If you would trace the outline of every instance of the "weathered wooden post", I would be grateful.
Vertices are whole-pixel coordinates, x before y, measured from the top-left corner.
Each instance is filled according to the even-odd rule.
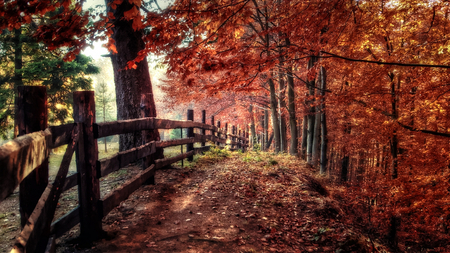
[[[236,128],[233,124],[232,129],[232,135],[233,135],[231,139],[232,143],[231,147],[233,149],[235,149],[235,144],[234,146],[233,142],[235,142],[235,136],[234,138],[235,132],[235,128]]]
[[[47,97],[46,88],[43,86],[19,86],[17,91],[18,93],[15,103],[15,123],[14,136],[17,137],[34,132],[44,130],[47,128],[48,113],[47,108]],[[23,228],[38,202],[48,183],[48,157],[44,162],[27,176],[23,180],[20,184],[19,189],[19,195],[21,222],[21,227]]]
[[[140,104],[141,116],[143,118],[150,117],[154,117],[155,114],[151,111],[155,109],[150,106],[153,100],[153,94],[149,93],[145,94],[141,94],[141,100]],[[142,145],[143,145],[155,139],[155,131],[159,131],[157,129],[155,130],[146,130],[142,131],[142,141],[143,141]],[[154,162],[156,154],[152,154],[144,158],[142,162],[142,170],[144,170],[151,166]],[[155,183],[154,175],[153,175],[143,184],[148,185],[154,185]],[[160,149],[156,151],[161,156],[164,152],[162,148],[158,148]]]
[[[228,138],[228,123],[225,123],[225,148],[226,146],[226,142]]]
[[[214,116],[211,116],[211,125],[214,126],[215,126],[215,123]],[[211,130],[211,134],[213,137],[213,139],[215,135],[215,131],[213,130]],[[215,143],[214,140],[213,143]]]
[[[206,124],[206,110],[202,110],[202,123],[205,124]],[[206,135],[206,130],[204,129],[202,129],[201,132],[202,135]],[[204,141],[203,143],[202,141],[201,146],[204,147],[206,143]]]
[[[188,109],[187,114],[187,120],[189,121],[193,121],[194,119],[194,110],[190,109]],[[187,133],[187,137],[189,138],[194,137],[194,129],[193,127],[189,127]],[[193,143],[189,143],[188,145],[187,143],[187,150],[185,151],[189,152],[194,150],[194,145]],[[190,156],[187,158],[189,162],[193,161],[193,156]]]
[[[99,239],[103,234],[101,219],[102,219],[102,213],[99,207],[100,192],[98,174],[97,176],[96,162],[98,159],[98,151],[97,142],[94,138],[93,125],[95,121],[95,103],[93,91],[79,91],[73,93],[73,120],[81,126],[76,152],[76,157],[78,177],[78,191],[80,207],[80,237],[86,241],[93,241]]]
[[[238,130],[238,136],[239,148],[242,152],[242,143],[241,136],[242,138],[241,133],[241,129]]]
[[[220,130],[221,122],[219,121],[217,123],[218,131],[221,131]],[[217,135],[217,136],[220,140],[221,136],[220,132],[218,132]],[[216,144],[219,148],[220,146],[220,142],[217,142]]]

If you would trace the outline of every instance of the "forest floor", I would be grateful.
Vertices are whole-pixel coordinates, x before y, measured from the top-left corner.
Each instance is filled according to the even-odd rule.
[[[76,239],[79,233],[77,226],[57,241],[57,252],[296,252],[387,252],[385,247],[372,241],[349,223],[339,205],[319,181],[310,176],[312,172],[296,157],[259,152],[237,153],[217,151],[195,158],[193,163],[185,163],[184,168],[177,165],[172,168],[158,171],[155,177],[157,184],[144,186],[139,189],[104,218],[103,227],[108,237],[89,245],[80,244]]]

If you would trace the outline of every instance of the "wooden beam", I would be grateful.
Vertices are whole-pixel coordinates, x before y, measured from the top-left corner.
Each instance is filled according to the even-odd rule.
[[[150,142],[146,144],[136,148],[131,149],[126,151],[120,152],[113,156],[109,158],[102,159],[97,162],[97,166],[99,166],[100,170],[100,177],[103,177],[128,165],[131,163],[150,155],[156,153],[156,142]]]
[[[64,184],[63,189],[62,191],[64,192],[68,190],[77,185],[78,185],[78,175],[79,174],[75,173],[70,176],[67,177]]]
[[[52,223],[50,231],[50,234],[54,235],[56,239],[57,238],[61,237],[64,233],[68,231],[80,222],[80,206],[78,205],[77,207],[73,209],[68,213],[61,217],[59,219]]]
[[[155,161],[156,169],[159,169],[176,162],[186,158],[195,154],[195,151],[189,151],[191,152],[184,153],[174,157],[162,159],[159,159]]]
[[[186,128],[190,128],[190,127],[203,129],[208,130],[215,130],[217,127],[210,125],[204,124],[199,122],[187,121],[179,121],[173,120],[159,119],[155,118],[154,121],[155,125],[153,126],[158,129],[165,129]]]
[[[57,126],[50,126],[49,129],[52,134],[52,142],[49,147],[53,149],[69,143],[70,143],[72,137],[71,135],[73,128],[77,126],[76,125],[75,123],[70,123],[72,124],[68,124]]]
[[[47,246],[45,252],[46,253],[55,253],[56,251],[56,238],[53,236],[51,236],[48,241]]]
[[[127,120],[123,120],[111,122],[99,123],[94,124],[94,134],[95,138],[100,138],[108,136],[133,132],[145,130],[158,129],[167,129],[186,128],[190,128],[190,127],[216,131],[220,130],[215,126],[204,124],[199,122],[185,121],[181,121],[162,119],[149,117],[145,118],[133,119]]]
[[[99,138],[113,135],[129,133],[144,130],[154,129],[154,118],[149,117],[145,118],[115,121],[111,122],[99,123],[94,124],[94,138]]]
[[[47,129],[43,131],[36,132],[19,137],[0,146],[0,202],[10,195],[24,178],[45,161],[49,155],[49,145],[51,142],[51,132]]]
[[[74,129],[72,143],[67,148],[54,182],[53,185],[49,183],[28,220],[24,228],[16,240],[12,252],[36,252],[36,249],[41,247],[40,244],[45,243],[46,246],[50,232],[51,223],[53,219],[58,201],[63,189],[66,177],[78,138],[77,129]]]
[[[165,141],[162,141],[156,142],[156,147],[159,148],[164,148],[174,146],[184,145],[185,144],[198,142],[199,141],[195,138],[184,138],[180,139],[177,139]]]
[[[100,204],[103,208],[102,213],[104,217],[115,207],[125,200],[147,180],[152,176],[154,176],[156,170],[155,165],[151,165],[150,167],[143,171],[111,193],[104,197],[104,199],[100,201]]]

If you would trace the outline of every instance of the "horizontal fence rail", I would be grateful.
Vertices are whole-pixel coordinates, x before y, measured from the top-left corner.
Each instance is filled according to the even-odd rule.
[[[46,164],[51,150],[64,145],[68,145],[54,182],[48,183],[36,200],[37,203],[29,216],[25,217],[26,223],[14,246],[13,252],[55,252],[55,240],[76,225],[81,224],[80,236],[85,239],[95,240],[94,234],[101,234],[101,219],[105,216],[115,207],[125,200],[144,183],[152,182],[156,171],[184,159],[192,159],[193,155],[208,151],[212,147],[205,144],[211,142],[220,148],[228,147],[231,151],[240,149],[244,151],[248,146],[248,133],[238,131],[233,125],[231,134],[228,133],[228,123],[221,129],[219,121],[215,127],[214,116],[211,117],[211,124],[206,124],[206,112],[202,110],[202,123],[193,121],[193,110],[188,110],[188,121],[160,119],[152,117],[101,123],[95,123],[95,108],[93,92],[75,92],[74,97],[74,118],[76,123],[47,127],[39,131],[24,134],[5,144],[0,147],[0,202],[10,195],[19,185],[29,184],[25,179],[30,177],[42,164]],[[160,141],[152,141],[131,149],[117,153],[107,158],[98,159],[96,139],[113,135],[160,129],[184,129],[188,130],[188,138]],[[187,151],[173,157],[156,159],[143,163],[142,171],[109,194],[100,199],[100,186],[99,179],[130,164],[147,159],[157,153],[157,149],[186,145]],[[79,205],[57,220],[53,222],[56,206],[62,193],[77,186],[79,194]],[[69,166],[74,153],[76,153],[77,172],[68,176]],[[201,143],[201,147],[194,148],[194,143]],[[201,134],[194,133],[194,129],[200,129]],[[37,89],[29,86],[23,89],[33,90]]]

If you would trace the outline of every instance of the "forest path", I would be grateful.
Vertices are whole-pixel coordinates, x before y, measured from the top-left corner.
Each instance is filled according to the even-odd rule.
[[[295,157],[283,155],[276,156],[266,153],[249,152],[244,154],[234,153],[226,158],[220,158],[214,154],[201,157],[193,166],[182,168],[174,168],[158,171],[156,175],[156,185],[143,186],[102,220],[109,237],[88,246],[79,245],[73,239],[78,235],[71,233],[58,242],[58,252],[352,252],[363,252],[366,244],[346,225],[341,222],[342,212],[333,200],[327,197],[328,192],[316,181],[309,176],[302,163]]]

